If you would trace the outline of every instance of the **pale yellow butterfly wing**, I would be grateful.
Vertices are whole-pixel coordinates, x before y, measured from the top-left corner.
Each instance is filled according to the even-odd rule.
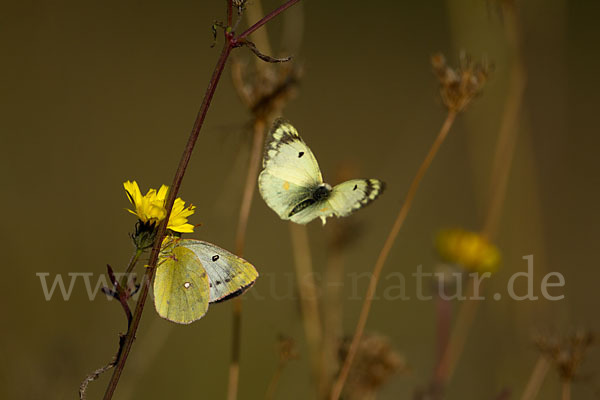
[[[353,179],[334,186],[328,198],[324,200],[314,203],[303,210],[293,215],[290,219],[294,222],[301,224],[305,224],[319,217],[324,225],[327,218],[333,216],[344,217],[365,206],[376,199],[381,194],[385,188],[385,184],[381,181],[376,179]]]
[[[160,262],[156,270],[154,281],[154,302],[156,310],[161,317],[173,322],[183,324],[188,324],[203,317],[208,309],[209,301],[209,279],[198,257],[190,250],[183,247],[175,246],[161,253]]]
[[[213,244],[199,240],[189,239],[183,239],[178,242],[178,246],[191,250],[200,261],[208,277],[209,285],[209,301],[212,302],[222,301],[240,294],[253,285],[259,275],[254,266],[247,261]]]
[[[332,192],[326,202],[328,207],[322,207],[323,212],[330,211],[335,215],[339,217],[347,216],[356,210],[367,205],[376,199],[385,189],[385,183],[377,179],[353,179],[334,186]],[[331,210],[328,209],[330,206]]]
[[[267,138],[263,160],[263,170],[259,176],[258,183],[261,195],[269,207],[273,209],[282,219],[290,219],[289,215],[293,207],[310,196],[313,188],[317,186],[323,182],[319,167],[313,153],[300,137],[296,129],[288,122],[283,119],[277,119]]]
[[[288,180],[282,179],[267,172],[263,171],[259,177],[259,189],[261,194],[267,205],[277,213],[279,217],[285,220],[290,219],[290,214],[294,207],[301,202],[311,196],[311,190],[305,187],[296,185]]]

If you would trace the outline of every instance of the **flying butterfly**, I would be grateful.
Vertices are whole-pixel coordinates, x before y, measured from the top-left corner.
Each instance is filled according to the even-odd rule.
[[[156,310],[161,317],[173,322],[183,324],[188,324],[202,318],[207,311],[209,304],[226,300],[242,293],[252,286],[259,274],[251,263],[213,244],[198,240],[167,237],[163,243],[154,281],[154,301]]]
[[[260,174],[258,180],[259,190],[267,205],[277,213],[283,220],[290,220],[299,224],[306,224],[319,216],[324,226],[328,217],[335,216],[339,217],[346,216],[376,199],[384,190],[385,184],[377,179],[354,179],[344,182],[333,187],[323,181],[322,175],[315,157],[310,149],[304,142],[295,128],[287,121],[283,119],[276,119],[267,139],[263,159],[263,170]]]

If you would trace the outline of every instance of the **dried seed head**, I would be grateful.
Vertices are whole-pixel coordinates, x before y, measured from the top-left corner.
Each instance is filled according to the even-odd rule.
[[[237,59],[233,59],[231,69],[234,86],[239,96],[244,103],[251,111],[255,117],[264,118],[276,114],[283,108],[285,104],[295,96],[297,87],[303,74],[303,68],[297,64],[286,63],[278,65],[268,64],[260,70],[254,71]]]
[[[560,337],[556,335],[538,335],[533,339],[540,352],[552,360],[555,364],[562,380],[567,381],[572,381],[575,377],[587,351],[594,341],[594,336],[590,331],[580,330],[572,334],[564,337]]]
[[[459,68],[453,69],[447,65],[445,58],[442,54],[436,54],[431,59],[433,70],[440,83],[440,92],[442,100],[449,111],[455,112],[459,112],[463,111],[473,98],[481,92],[492,70],[492,66],[488,64],[484,59],[482,62],[472,62],[471,57],[461,52]]]
[[[349,374],[344,392],[344,399],[350,400],[359,399],[372,398],[382,385],[386,383],[392,375],[398,372],[403,372],[407,370],[405,362],[403,357],[393,349],[389,339],[386,337],[374,334],[365,334],[361,340],[356,356],[355,360]],[[346,357],[351,341],[350,337],[342,342],[339,351],[340,360],[342,364]]]
[[[245,9],[246,7],[247,0],[233,0],[232,3],[233,7],[234,7],[237,9],[238,15],[241,15]]]
[[[296,348],[294,339],[283,335],[279,335],[277,344],[280,363],[287,363],[288,361],[293,360],[298,358],[298,352]]]

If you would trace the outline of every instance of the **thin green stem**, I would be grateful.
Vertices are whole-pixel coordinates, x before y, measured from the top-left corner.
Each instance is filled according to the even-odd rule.
[[[143,253],[143,250],[138,248],[135,252],[130,259],[129,263],[124,276],[121,283],[121,286],[125,288],[128,287],[127,284],[129,281],[129,276],[133,270],[137,263],[140,257]]]

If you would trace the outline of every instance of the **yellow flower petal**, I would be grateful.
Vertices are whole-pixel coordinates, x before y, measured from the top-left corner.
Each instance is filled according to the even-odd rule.
[[[173,231],[181,233],[193,233],[194,231],[194,226],[188,223],[184,224],[173,226],[169,223],[168,229],[170,229]]]
[[[168,186],[164,185],[162,185],[158,192],[157,197],[157,199],[164,202],[166,199],[168,192]]]
[[[143,197],[136,181],[127,181],[123,183],[125,189],[129,200],[135,207],[135,211],[127,209],[127,211],[138,216],[139,220],[143,222],[159,222],[165,219],[167,212],[164,206],[168,192],[168,186],[162,185],[158,191],[150,189]],[[193,232],[194,226],[188,223],[187,218],[194,213],[195,208],[192,204],[185,208],[185,202],[180,198],[176,198],[168,224],[168,229],[182,233],[189,233]]]
[[[466,231],[462,229],[447,229],[439,232],[436,239],[436,247],[440,256],[444,261],[462,265],[465,269],[477,272],[495,272],[500,262],[500,253],[498,249],[485,238],[478,233]]]
[[[138,185],[136,181],[130,182],[131,181],[127,181],[123,183],[125,189],[128,195],[128,197],[131,203],[135,205],[135,204],[139,203],[142,196]]]

